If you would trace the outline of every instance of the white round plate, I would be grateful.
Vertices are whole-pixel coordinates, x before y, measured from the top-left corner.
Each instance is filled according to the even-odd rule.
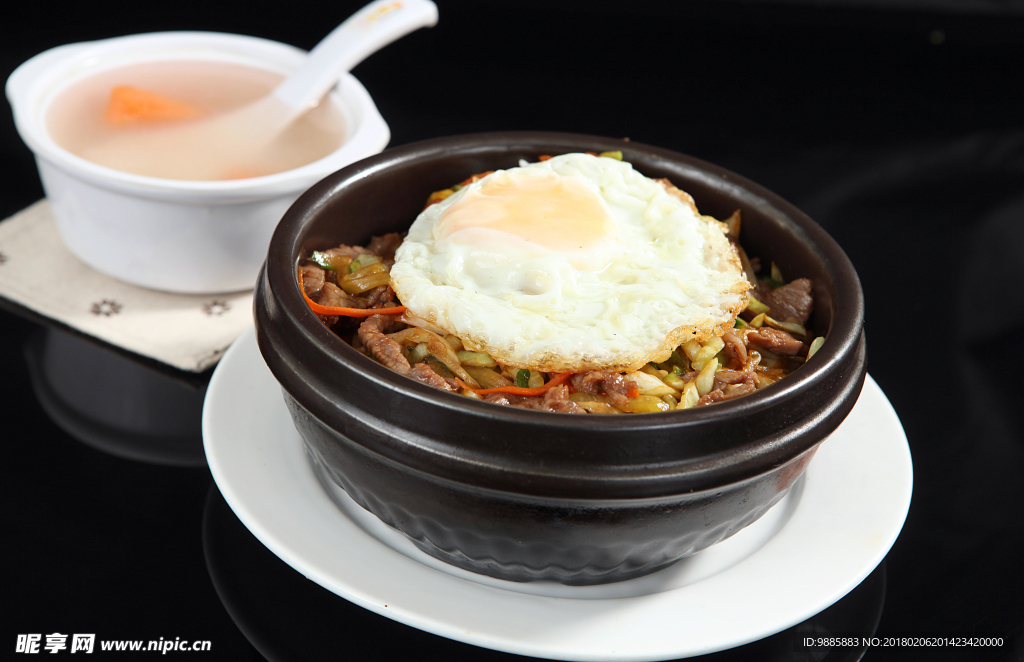
[[[222,495],[245,526],[270,550],[308,578],[349,601],[394,620],[451,639],[516,654],[567,660],[620,661],[663,660],[699,655],[742,645],[788,628],[825,609],[858,585],[884,558],[903,526],[912,493],[912,462],[903,429],[884,395],[870,376],[851,415],[821,447],[791,494],[761,519],[728,540],[653,575],[606,586],[570,587],[547,583],[519,584],[479,576],[445,565],[419,552],[412,544],[351,502],[342,491],[324,484],[290,418],[280,388],[261,357],[251,328],[224,355],[209,384],[203,414],[203,434],[208,463]]]

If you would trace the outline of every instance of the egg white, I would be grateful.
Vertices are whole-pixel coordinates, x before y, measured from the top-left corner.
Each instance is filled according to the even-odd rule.
[[[699,215],[690,203],[669,192],[664,185],[635,171],[629,163],[583,154],[566,154],[546,161],[495,172],[422,211],[412,225],[391,269],[392,284],[400,300],[413,313],[459,337],[468,348],[489,353],[502,364],[551,372],[600,369],[635,370],[648,361],[664,361],[679,343],[721,334],[746,305],[749,286],[721,223]],[[578,195],[590,196],[605,216],[594,235],[576,243],[553,228],[552,238],[539,244],[483,225],[448,235],[452,209],[469,196],[486,194],[490,185],[527,186],[539,179],[565,178]]]

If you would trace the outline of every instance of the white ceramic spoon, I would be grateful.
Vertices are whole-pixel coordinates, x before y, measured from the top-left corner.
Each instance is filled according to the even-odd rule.
[[[252,169],[252,162],[293,122],[316,105],[337,81],[339,76],[379,49],[419,28],[436,25],[438,17],[437,6],[429,0],[377,0],[359,10],[331,32],[311,51],[303,65],[292,73],[264,98],[235,110],[214,116],[153,129],[126,132],[83,155],[91,161],[128,172],[171,179],[206,180],[223,179],[228,173]]]

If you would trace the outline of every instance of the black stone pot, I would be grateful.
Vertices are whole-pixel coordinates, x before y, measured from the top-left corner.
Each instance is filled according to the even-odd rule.
[[[258,347],[281,386],[293,419],[312,454],[357,503],[411,538],[424,552],[465,569],[513,581],[552,580],[568,584],[596,584],[645,575],[720,541],[756,520],[785,495],[804,470],[817,447],[846,418],[861,390],[865,372],[862,295],[857,275],[844,253],[820,227],[783,199],[728,171],[677,153],[630,142],[574,134],[519,132],[457,136],[403,146],[353,164],[316,184],[289,209],[274,235],[254,299]],[[615,150],[648,177],[666,177],[694,197],[701,212],[723,218],[739,207],[743,214],[742,242],[750,254],[778,262],[787,277],[813,279],[816,307],[809,326],[828,338],[813,360],[773,387],[734,400],[694,410],[618,416],[569,415],[502,407],[444,392],[406,378],[361,355],[323,326],[305,304],[295,279],[298,260],[313,249],[365,242],[372,235],[407,229],[430,194],[485,170],[513,167],[544,154]]]

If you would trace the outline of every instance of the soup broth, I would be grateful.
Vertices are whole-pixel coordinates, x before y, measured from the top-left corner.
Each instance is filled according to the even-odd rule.
[[[297,168],[322,158],[340,147],[346,137],[343,113],[326,98],[296,121],[256,155],[246,155],[242,162],[213,178],[197,169],[175,167],[172,172],[168,163],[188,163],[188,154],[172,153],[188,149],[188,145],[170,141],[159,149],[152,149],[152,140],[140,140],[140,149],[133,149],[131,136],[148,137],[188,122],[196,122],[240,108],[269,94],[284,78],[278,73],[234,63],[184,60],[144,63],[102,72],[78,81],[59,93],[51,102],[46,121],[50,135],[59,146],[80,157],[111,168],[135,174],[184,180],[235,179],[267,175]],[[151,119],[123,122],[114,122],[107,114],[112,102],[112,91],[119,87],[129,87],[158,95],[176,105],[190,107],[197,118],[171,120]],[[242,144],[233,145],[229,136],[224,147],[245,154]]]

